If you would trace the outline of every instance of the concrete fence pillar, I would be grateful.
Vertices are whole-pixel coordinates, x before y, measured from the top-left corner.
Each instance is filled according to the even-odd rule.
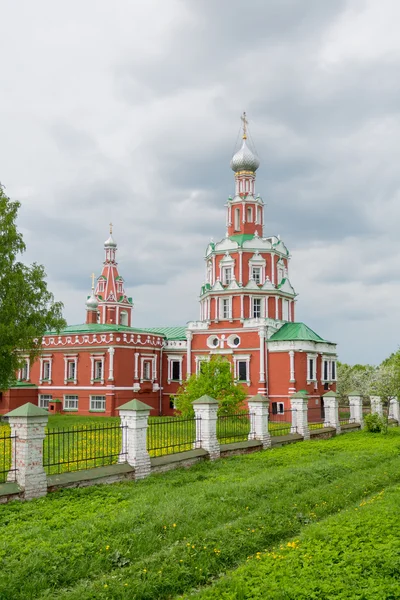
[[[248,406],[250,415],[251,431],[250,429],[249,439],[254,439],[262,441],[263,448],[267,448],[271,447],[271,437],[269,433],[268,424],[269,402],[268,398],[259,394],[257,394],[248,400]]]
[[[331,391],[323,395],[324,417],[324,427],[334,427],[339,435],[341,430],[339,418],[339,412],[338,399],[335,392]]]
[[[383,418],[383,410],[382,401],[380,396],[370,396],[371,408],[371,413],[375,413],[379,415],[379,417]]]
[[[202,429],[200,437],[201,441],[200,447],[207,451],[211,460],[214,460],[220,457],[220,445],[217,436],[217,421],[218,401],[208,395],[204,395],[192,403],[195,412],[196,422],[196,432],[198,435],[198,428]]]
[[[148,418],[152,407],[136,399],[134,399],[117,408],[121,419],[121,426],[123,429],[121,455],[120,453],[119,462],[123,462],[127,461],[135,470],[135,479],[142,479],[149,475],[151,471],[151,467],[150,456],[147,450],[147,438]]]
[[[16,481],[20,487],[24,492],[24,498],[28,500],[44,496],[47,494],[47,478],[43,466],[43,443],[45,436],[45,430],[48,420],[48,415],[46,411],[31,403],[27,403],[5,415],[9,420],[12,438],[12,469],[16,468]]]
[[[392,419],[396,420],[399,425],[400,417],[400,409],[399,402],[397,398],[393,398],[390,400],[389,407],[389,418]]]
[[[303,436],[304,440],[310,439],[310,435],[308,423],[308,394],[305,392],[297,392],[290,397],[291,406],[292,414],[292,424],[291,433],[298,433]]]
[[[353,391],[348,394],[350,413],[350,423],[358,423],[362,429],[364,427],[363,408],[363,404],[361,394],[357,391]]]

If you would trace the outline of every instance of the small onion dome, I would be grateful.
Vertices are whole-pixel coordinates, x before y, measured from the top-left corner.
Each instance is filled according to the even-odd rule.
[[[87,310],[91,310],[93,311],[98,309],[98,301],[97,299],[92,292],[91,296],[89,296],[86,302],[86,306]]]
[[[104,242],[104,247],[107,248],[116,248],[117,246],[117,244],[114,240],[111,234],[110,234],[109,238]]]
[[[255,172],[258,168],[260,164],[258,157],[250,150],[246,144],[246,140],[244,139],[241,147],[234,155],[231,161],[230,166],[234,172],[247,171]]]

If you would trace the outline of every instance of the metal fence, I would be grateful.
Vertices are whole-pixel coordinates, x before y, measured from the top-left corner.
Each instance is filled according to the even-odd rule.
[[[348,424],[352,422],[350,418],[350,409],[349,405],[339,405],[339,421],[340,425]]]
[[[5,483],[6,481],[13,482],[16,480],[16,443],[15,445],[16,436],[11,434],[9,431],[4,433],[0,433],[0,483]]]
[[[229,443],[248,440],[250,435],[254,431],[253,422],[254,416],[248,412],[241,412],[230,415],[222,416],[218,416],[217,427],[217,439],[223,443]]]
[[[86,427],[78,427],[55,429],[48,430],[44,441],[43,456],[43,466],[48,475],[81,470],[123,462],[127,455],[126,449],[127,427],[118,425],[104,425],[100,424]]]
[[[297,428],[292,428],[292,409],[286,409],[279,412],[270,411],[268,419],[269,425],[269,432],[271,436],[280,436],[287,435],[291,433],[297,433]]]
[[[315,407],[308,407],[308,422],[310,430],[320,429],[324,427],[324,423],[325,413],[323,406],[317,406]]]
[[[147,434],[147,449],[151,457],[154,457],[187,451],[200,446],[201,442],[201,418],[161,417],[149,419]]]

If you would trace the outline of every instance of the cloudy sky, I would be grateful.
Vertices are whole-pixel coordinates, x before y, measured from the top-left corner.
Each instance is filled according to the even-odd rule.
[[[22,202],[19,224],[28,247],[25,259],[45,264],[51,290],[64,304],[68,323],[79,323],[85,319],[84,302],[90,290],[90,273],[100,271],[109,222],[113,221],[121,274],[135,303],[134,324],[138,327],[183,324],[198,317],[198,293],[204,275],[203,256],[209,238],[221,239],[225,232],[224,202],[233,189],[233,173],[228,169],[244,109],[248,113],[252,136],[261,161],[256,187],[266,201],[266,235],[279,234],[292,251],[291,280],[298,294],[297,316],[324,337],[337,342],[342,361],[378,363],[400,344],[400,39],[398,33],[400,3],[396,0],[184,0],[58,0],[0,0],[0,179],[8,195]]]

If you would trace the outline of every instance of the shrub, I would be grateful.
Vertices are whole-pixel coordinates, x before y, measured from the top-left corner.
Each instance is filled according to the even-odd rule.
[[[366,415],[364,419],[366,432],[367,431],[373,433],[377,433],[382,432],[384,428],[384,424],[382,418],[376,413],[372,413],[367,415]]]

